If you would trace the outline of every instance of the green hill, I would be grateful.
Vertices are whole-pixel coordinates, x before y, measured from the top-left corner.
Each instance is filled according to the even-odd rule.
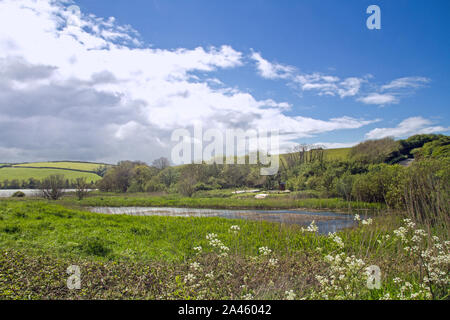
[[[348,160],[351,149],[352,148],[340,148],[338,149],[323,149],[324,159],[325,160]],[[281,157],[285,157],[289,155],[290,154],[282,154]],[[308,158],[310,154],[310,152],[309,151],[308,154]]]
[[[327,161],[328,160],[348,160],[349,155],[351,148],[340,148],[338,149],[325,149],[324,151],[324,155]]]
[[[27,181],[32,178],[37,180],[41,180],[51,175],[58,174],[64,175],[66,179],[73,180],[80,177],[85,178],[89,182],[95,182],[102,177],[95,172],[100,166],[106,165],[101,163],[79,162],[64,161],[62,162],[40,162],[32,163],[10,164],[0,164],[0,183],[6,180],[10,181],[14,180],[23,181]]]
[[[66,169],[86,171],[95,171],[98,167],[104,165],[102,164],[97,163],[77,162],[71,162],[65,161],[67,162],[46,162],[28,163],[14,164],[13,167],[22,167],[45,168],[55,168]]]

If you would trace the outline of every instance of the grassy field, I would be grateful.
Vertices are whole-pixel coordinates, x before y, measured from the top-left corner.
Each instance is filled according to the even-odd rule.
[[[28,249],[36,253],[44,252],[67,258],[80,257],[97,260],[126,259],[130,258],[141,261],[157,260],[172,261],[181,261],[195,255],[194,247],[207,245],[206,234],[213,233],[219,235],[225,244],[233,248],[235,237],[229,230],[232,225],[239,225],[241,229],[239,251],[256,255],[258,247],[269,246],[282,253],[286,253],[290,250],[301,249],[304,241],[294,235],[299,235],[297,227],[279,229],[277,225],[265,222],[261,223],[243,220],[234,220],[218,218],[189,218],[148,216],[150,217],[137,217],[122,215],[104,215],[66,208],[56,204],[49,204],[45,201],[16,202],[0,201],[0,241],[2,248],[21,249]]]
[[[324,154],[325,160],[348,160],[351,148],[340,148],[338,149],[326,149],[324,150]]]
[[[96,163],[74,162],[36,162],[34,163],[28,163],[16,164],[12,166],[15,167],[24,167],[43,168],[41,167],[50,168],[54,168],[69,169],[87,171],[93,171],[97,169],[98,167],[102,166],[102,164]]]
[[[349,155],[351,148],[339,148],[337,149],[324,149],[324,160],[330,160],[328,161],[335,160],[340,160],[344,161],[349,159]],[[282,156],[286,156],[284,153]]]
[[[23,181],[32,178],[39,180],[55,174],[61,174],[65,176],[65,178],[70,180],[75,179],[79,177],[83,177],[87,179],[87,181],[96,181],[102,178],[96,174],[92,173],[73,171],[58,169],[35,169],[31,168],[9,167],[0,168],[0,181],[18,179],[16,180]]]
[[[390,215],[377,216],[358,227],[328,236],[315,234],[313,226],[310,232],[299,228],[261,222],[215,218],[140,217],[96,214],[67,208],[57,204],[44,201],[18,201],[0,200],[0,299],[300,299],[441,299],[448,296],[448,261],[444,260],[449,248],[448,242],[428,238],[433,234],[448,238],[444,233],[437,233],[428,227],[425,235],[408,221],[402,222],[401,217]],[[82,290],[68,290],[66,284],[68,276],[66,271],[71,264],[81,267]],[[363,270],[371,265],[378,265],[382,272],[380,288],[368,289],[367,276]],[[424,255],[425,264],[415,255],[429,248],[428,255],[443,265],[433,264],[431,272],[437,272],[440,278],[429,283],[424,280],[431,264]],[[415,242],[418,251],[411,252],[402,239]],[[420,242],[409,235],[419,235]]]

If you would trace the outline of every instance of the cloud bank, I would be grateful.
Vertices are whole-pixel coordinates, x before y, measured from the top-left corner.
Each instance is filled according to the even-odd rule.
[[[245,64],[244,54],[225,44],[219,47],[180,48],[173,50],[154,48],[145,44],[138,32],[131,27],[118,25],[113,18],[104,19],[91,14],[77,12],[67,1],[0,0],[0,137],[0,158],[5,162],[67,159],[114,162],[125,159],[149,161],[161,156],[170,154],[172,130],[200,123],[206,128],[211,127],[220,129],[235,128],[267,130],[280,129],[285,145],[292,144],[295,139],[337,130],[358,128],[375,122],[346,116],[327,120],[285,115],[291,106],[285,101],[259,100],[247,92],[223,84],[217,74],[220,70],[238,68]],[[295,80],[307,90],[317,90],[325,94],[336,94],[343,97],[356,95],[363,80],[356,78],[339,79],[327,76],[312,75],[303,77],[298,74]],[[253,53],[253,59],[258,61],[261,76],[269,78],[291,78],[296,68],[266,63],[260,54]]]

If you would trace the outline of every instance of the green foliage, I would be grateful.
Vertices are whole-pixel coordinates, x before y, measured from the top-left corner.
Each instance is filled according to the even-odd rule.
[[[405,155],[410,155],[413,150],[415,149],[422,148],[426,143],[431,142],[440,138],[444,136],[440,135],[432,134],[419,134],[421,135],[416,135],[412,136],[405,140],[400,140],[400,146],[401,144],[400,152]]]
[[[141,162],[123,161],[112,167],[107,170],[105,176],[97,183],[98,187],[101,191],[105,191],[126,192],[132,183],[132,181],[136,176],[136,167],[142,166],[146,165]]]
[[[447,230],[439,234],[433,227],[418,226],[428,231],[418,229],[409,221],[406,229],[398,217],[390,215],[376,217],[373,222],[329,236],[322,236],[299,228],[260,222],[211,218],[187,218],[108,216],[73,210],[40,201],[17,202],[13,201],[0,201],[0,214],[6,227],[0,228],[0,299],[260,299],[444,299],[448,293],[448,275],[441,272],[448,269],[448,240]],[[378,265],[382,271],[381,288],[369,291],[363,266]],[[70,264],[79,266],[82,274],[82,290],[67,290],[67,268]],[[425,283],[425,277],[431,271],[438,275],[438,279]],[[212,235],[222,243],[219,247],[207,238]],[[410,250],[411,241],[418,249]]]
[[[101,257],[105,257],[112,251],[108,247],[105,240],[98,237],[88,237],[83,240],[83,241],[81,245],[81,249],[86,255],[93,256]]]
[[[11,196],[14,198],[22,198],[26,196],[25,193],[21,192],[22,191],[18,191],[16,192]]]
[[[447,160],[450,158],[450,137],[446,136],[442,136],[430,142],[425,143],[422,148],[412,150],[414,157],[419,159],[424,158],[429,158]]]
[[[38,188],[39,181],[51,175],[64,175],[65,179],[72,181],[78,178],[85,178],[89,182],[95,182],[101,179],[101,177],[94,173],[59,169],[33,168],[11,167],[0,168],[0,181],[2,181],[2,188],[5,189],[30,188],[31,189]]]
[[[404,168],[398,165],[379,164],[370,166],[368,172],[364,174],[355,176],[355,178],[352,190],[352,197],[360,201],[375,202],[386,202],[389,206],[388,195],[397,185],[401,178]]]
[[[363,163],[368,164],[374,164],[386,162],[390,161],[397,156],[400,147],[400,143],[391,138],[383,138],[385,139],[373,140],[369,140],[361,143],[351,149],[350,154],[350,158],[354,161]]]

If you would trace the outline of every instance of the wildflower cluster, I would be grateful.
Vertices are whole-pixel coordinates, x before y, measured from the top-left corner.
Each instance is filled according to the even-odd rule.
[[[360,215],[356,214],[355,213],[354,220],[355,221],[357,221],[362,223],[362,225],[371,225],[373,223],[373,219],[371,218],[369,218],[365,220],[361,219]]]
[[[290,290],[285,292],[286,300],[295,300],[297,296],[294,292],[293,290]]]
[[[267,247],[260,247],[258,251],[261,255],[266,256],[270,255],[272,252],[272,250]]]
[[[198,253],[201,253],[202,251],[202,247],[200,246],[196,246],[198,247],[195,247],[192,249]]]
[[[222,243],[222,241],[217,238],[217,234],[213,233],[211,233],[206,236],[207,241],[208,239],[209,241],[209,245],[215,248],[218,248],[220,251],[221,252],[219,256],[224,257],[228,255],[229,248]]]
[[[278,259],[274,258],[270,258],[268,262],[268,263],[270,267],[274,267],[278,265]]]
[[[190,268],[194,271],[200,271],[201,269],[201,265],[197,262],[193,262],[192,264],[191,262]]]
[[[196,280],[196,276],[191,273],[188,273],[184,278],[184,282],[187,283],[191,283],[195,281]]]
[[[314,233],[318,232],[318,227],[315,222],[314,219],[311,223],[306,229],[302,227],[302,229],[301,227],[302,232],[309,232]]]
[[[399,292],[387,293],[380,299],[385,300],[390,300],[394,299],[403,300],[427,299],[431,299],[432,297],[429,289],[424,283],[420,284],[413,285],[409,282],[396,277],[393,281],[399,289]]]
[[[233,234],[238,234],[239,230],[240,232],[240,227],[238,225],[234,225],[230,227],[230,232],[235,233]]]
[[[408,219],[404,219],[404,225],[395,230],[394,234],[403,245],[403,249],[412,257],[418,258],[423,275],[423,284],[427,286],[428,291],[427,296],[435,297],[440,293],[445,295],[450,283],[449,271],[450,265],[450,241],[442,241],[438,236],[432,236],[430,241],[428,241],[428,234],[422,229],[417,229],[415,223]],[[407,290],[408,286],[402,292]]]
[[[340,237],[335,233],[329,233],[329,237],[337,244],[339,248],[344,248],[344,244],[342,238]]]
[[[357,299],[362,291],[361,289],[365,287],[367,283],[368,273],[364,272],[366,264],[362,259],[358,259],[353,255],[349,257],[343,252],[333,255],[326,255],[325,260],[329,265],[327,272],[323,275],[317,275],[316,278],[320,285],[320,290],[313,295],[316,297],[322,299]]]

